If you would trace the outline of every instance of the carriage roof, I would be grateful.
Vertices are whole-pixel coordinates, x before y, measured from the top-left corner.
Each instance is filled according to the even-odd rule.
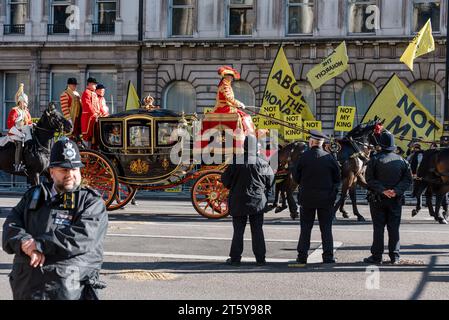
[[[128,110],[121,112],[113,114],[105,118],[126,118],[130,116],[142,115],[143,116],[149,116],[157,118],[164,117],[169,117],[180,118],[183,116],[173,111],[166,109],[155,109],[150,111],[143,109],[131,109],[133,110]]]

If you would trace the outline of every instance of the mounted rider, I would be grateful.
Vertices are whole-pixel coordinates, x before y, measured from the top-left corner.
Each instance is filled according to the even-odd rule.
[[[32,120],[28,107],[28,96],[24,92],[24,84],[21,83],[15,97],[16,106],[12,108],[8,115],[7,124],[8,129],[9,129],[7,137],[0,142],[0,146],[2,146],[9,142],[15,142],[15,158],[14,171],[19,172],[25,171],[25,167],[22,163],[22,155],[24,143],[32,138],[31,134]]]

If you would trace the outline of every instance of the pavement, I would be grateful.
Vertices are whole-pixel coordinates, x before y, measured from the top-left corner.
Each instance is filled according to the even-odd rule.
[[[314,226],[309,262],[306,266],[295,264],[296,248],[300,230],[299,222],[290,220],[288,210],[277,214],[271,212],[266,214],[264,228],[267,245],[267,266],[257,267],[251,249],[250,230],[246,231],[243,264],[239,267],[232,267],[224,264],[229,252],[232,235],[232,222],[230,218],[218,220],[208,220],[198,215],[188,201],[156,200],[146,200],[138,199],[138,206],[129,206],[124,210],[109,213],[109,227],[105,245],[105,256],[101,277],[109,286],[101,292],[101,299],[223,300],[236,299],[243,300],[252,299],[295,300],[299,299],[318,300],[352,300],[356,299],[369,300],[447,299],[449,284],[449,225],[437,224],[425,209],[417,217],[411,218],[411,207],[404,207],[401,229],[401,265],[370,266],[360,261],[368,256],[372,239],[372,229],[367,205],[360,206],[361,213],[367,218],[367,222],[357,222],[353,215],[349,220],[339,217],[333,228],[337,264],[327,265],[321,263],[321,240],[318,226]],[[11,268],[12,256],[0,251],[0,299],[12,299],[7,276]],[[2,224],[11,207],[18,203],[19,197],[3,195],[0,199],[0,223]]]

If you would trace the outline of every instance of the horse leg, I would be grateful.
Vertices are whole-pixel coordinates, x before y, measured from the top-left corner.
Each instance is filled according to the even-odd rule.
[[[426,188],[426,186],[425,184],[420,182],[417,180],[415,180],[413,188],[413,196],[416,197],[417,201],[415,209],[412,210],[412,217],[416,216],[419,212],[421,210],[422,196],[423,193]]]
[[[349,179],[345,179],[342,184],[341,195],[341,196],[337,203],[335,207],[335,212],[337,207],[342,214],[342,215],[345,219],[349,218],[349,214],[347,212],[344,208],[345,202],[348,196],[348,190],[350,189],[349,184]]]
[[[277,207],[279,199],[280,189],[280,183],[276,183],[275,186],[275,195],[273,203],[270,207],[270,210],[272,210],[272,209]]]
[[[441,224],[447,224],[447,222],[443,215],[440,213],[440,209],[443,199],[443,198],[445,195],[446,194],[437,193],[436,196],[435,215],[435,219]]]
[[[443,214],[444,217],[447,221],[448,215],[448,208],[447,197],[447,193],[443,195],[442,203],[443,211],[444,209]]]
[[[358,210],[357,204],[356,191],[356,184],[354,184],[349,190],[349,194],[351,201],[354,215],[357,217],[357,221],[362,222],[366,221],[364,217],[362,216]]]
[[[425,194],[426,199],[426,203],[429,211],[429,215],[435,218],[436,220],[436,217],[433,206],[432,199],[432,192],[430,187],[428,187]]]
[[[298,216],[299,215],[298,211],[298,207],[293,196],[294,189],[290,187],[291,188],[287,188],[286,192],[288,205],[289,206],[290,216],[294,221]]]

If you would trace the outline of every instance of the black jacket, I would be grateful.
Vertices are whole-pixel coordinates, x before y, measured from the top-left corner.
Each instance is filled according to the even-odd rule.
[[[294,181],[300,185],[300,192],[299,201],[301,206],[308,208],[327,208],[333,206],[338,192],[338,185],[340,181],[340,169],[334,157],[319,147],[314,147],[307,151],[301,156],[293,167],[292,174]]]
[[[249,155],[245,149],[245,158],[241,159],[243,163],[239,164],[238,159],[234,158],[233,164],[230,164],[223,173],[221,179],[224,186],[230,190],[228,202],[231,216],[240,216],[264,213],[267,202],[267,195],[273,185],[274,179],[273,171],[268,162],[259,156],[255,155]]]
[[[412,177],[409,163],[400,156],[392,152],[382,151],[371,158],[367,165],[365,177],[370,191],[380,195],[386,190],[392,189],[396,192],[397,196],[402,198],[405,191],[409,188],[412,183]]]
[[[64,209],[62,196],[51,198],[51,186],[45,184],[31,188],[27,191],[17,206],[12,209],[3,226],[3,250],[10,254],[15,254],[10,280],[14,299],[78,299],[83,298],[83,292],[87,281],[98,278],[98,272],[101,267],[103,259],[103,242],[107,231],[108,219],[104,203],[96,191],[86,188],[82,188],[75,192],[75,209]],[[37,249],[43,253],[46,259],[43,267],[33,268],[29,266],[30,258],[21,251],[21,241],[32,238],[36,239]],[[31,210],[30,205],[35,189],[40,189],[39,203],[36,210]]]

